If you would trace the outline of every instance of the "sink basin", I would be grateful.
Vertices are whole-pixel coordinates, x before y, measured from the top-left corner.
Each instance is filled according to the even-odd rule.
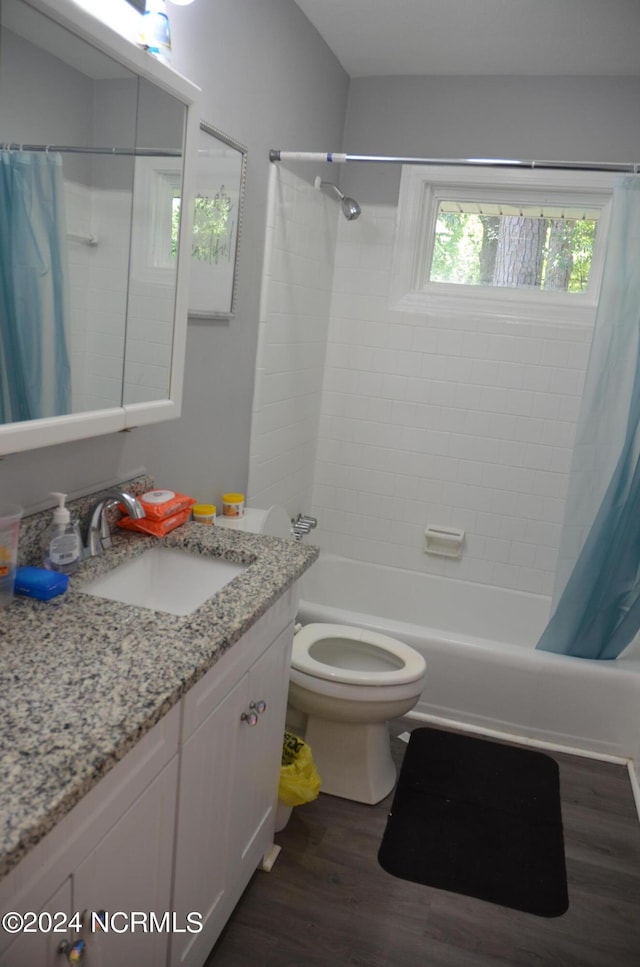
[[[190,614],[243,571],[249,565],[240,565],[217,558],[202,556],[177,548],[157,547],[148,550],[134,559],[122,564],[81,588],[81,592],[127,604],[182,616]]]

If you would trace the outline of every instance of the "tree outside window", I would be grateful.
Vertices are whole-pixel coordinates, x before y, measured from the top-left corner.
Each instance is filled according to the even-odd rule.
[[[535,216],[522,211],[513,214],[506,206],[442,201],[439,207],[429,281],[512,288],[525,287],[571,293],[584,292],[588,285],[597,229],[597,213],[571,210],[558,214],[542,210]]]

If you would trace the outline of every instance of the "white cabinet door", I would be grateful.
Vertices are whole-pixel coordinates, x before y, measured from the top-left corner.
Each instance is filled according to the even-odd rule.
[[[271,843],[284,728],[292,631],[291,625],[270,646],[185,743],[182,752],[176,849],[175,888],[173,906],[181,919],[190,911],[203,913],[204,929],[200,935],[188,937],[173,936],[171,942],[171,967],[201,967],[255,869]]]
[[[181,920],[190,912],[200,912],[203,916],[203,930],[200,936],[173,936],[171,942],[171,964],[175,967],[184,964],[203,963],[228,916],[225,900],[228,886],[229,840],[229,819],[233,789],[233,764],[236,758],[240,714],[246,703],[245,694],[247,675],[237,685],[215,709],[185,744],[182,750],[176,854],[174,908]]]
[[[234,870],[241,871],[246,883],[272,842],[286,712],[292,632],[290,627],[282,633],[250,670],[248,678],[246,714],[257,712],[257,721],[253,727],[243,720],[239,732],[229,843],[234,853],[229,857]],[[266,706],[263,712],[258,712],[261,702]]]
[[[38,930],[36,933],[22,933],[0,958],[0,967],[62,967],[65,961],[63,956],[58,956],[58,948],[63,940],[76,941],[78,936],[69,932],[59,933]],[[57,913],[63,913],[66,918],[71,917],[71,879],[68,878],[41,911],[53,916]],[[48,918],[43,918],[42,925],[48,926]]]
[[[112,967],[116,964],[129,964],[136,967],[160,967],[166,963],[169,934],[166,922],[161,930],[150,924],[149,913],[155,913],[158,924],[162,924],[162,915],[170,910],[170,891],[178,764],[175,756],[157,777],[127,810],[73,874],[73,903],[76,910],[87,910],[87,950],[84,962],[88,967]],[[106,930],[91,932],[91,913],[107,912]],[[139,916],[135,922],[131,913],[142,914],[146,919],[146,927]]]

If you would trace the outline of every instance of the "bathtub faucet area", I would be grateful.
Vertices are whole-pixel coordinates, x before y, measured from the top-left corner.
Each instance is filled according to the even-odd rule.
[[[316,527],[318,522],[316,518],[298,513],[296,518],[292,519],[292,532],[294,537],[297,541],[301,541],[303,537],[310,533],[310,531]]]

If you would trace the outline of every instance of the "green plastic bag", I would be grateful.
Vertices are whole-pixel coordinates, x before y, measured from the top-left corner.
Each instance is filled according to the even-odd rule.
[[[278,797],[286,806],[297,806],[313,800],[319,795],[321,781],[313,760],[310,746],[299,737],[293,733],[286,731],[284,737]]]

